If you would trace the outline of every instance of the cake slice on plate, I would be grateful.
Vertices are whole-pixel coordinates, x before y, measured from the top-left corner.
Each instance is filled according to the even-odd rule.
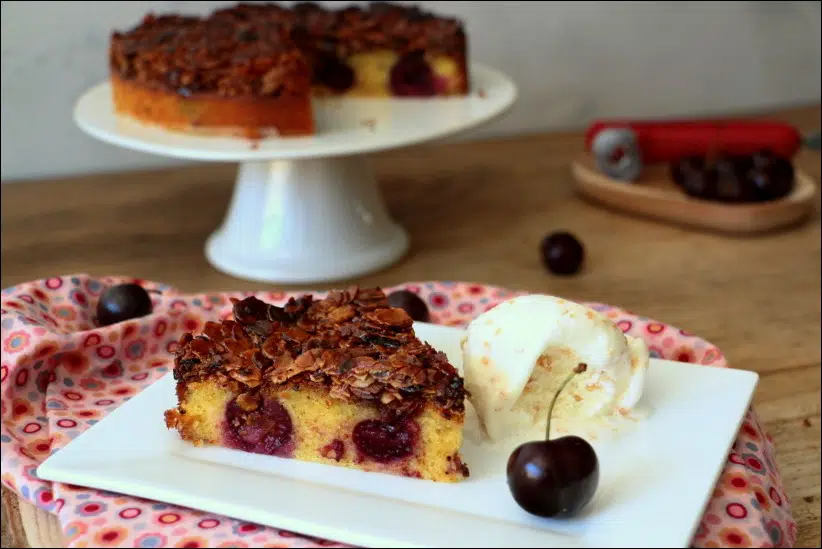
[[[178,407],[165,412],[166,426],[177,430],[183,439],[196,444],[213,444],[251,452],[452,483],[469,476],[459,452],[462,443],[465,392],[462,378],[443,354],[415,337],[411,319],[404,310],[389,307],[384,293],[378,289],[351,289],[333,292],[320,301],[309,295],[290,300],[282,309],[253,297],[234,302],[233,320],[206,323],[202,335],[184,334],[176,351],[174,374],[177,384]]]

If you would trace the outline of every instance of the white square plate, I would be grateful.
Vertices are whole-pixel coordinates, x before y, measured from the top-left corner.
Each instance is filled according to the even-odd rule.
[[[462,452],[471,472],[470,478],[458,484],[443,484],[253,454],[221,448],[195,448],[182,442],[175,432],[165,429],[163,411],[176,405],[173,377],[169,374],[117,409],[42,464],[37,471],[41,478],[122,493],[198,509],[354,545],[380,547],[688,547],[758,382],[757,373],[658,360],[651,360],[643,406],[653,411],[649,417],[608,442],[594,442],[601,464],[599,490],[583,514],[571,520],[539,519],[520,510],[509,494],[505,477],[506,458],[513,448],[495,447],[467,435]],[[461,367],[459,342],[463,332],[459,329],[416,323],[417,336],[446,353],[457,368]],[[475,427],[473,414],[467,414],[466,431]]]

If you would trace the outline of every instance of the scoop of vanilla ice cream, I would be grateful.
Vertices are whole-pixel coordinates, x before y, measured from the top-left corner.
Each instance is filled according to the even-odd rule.
[[[468,327],[462,346],[465,385],[471,396],[470,400],[491,439],[498,440],[526,429],[545,428],[549,404],[559,386],[579,363],[587,364],[586,372],[576,375],[560,395],[553,411],[554,421],[561,418],[580,419],[613,414],[627,414],[638,402],[642,394],[649,357],[647,348],[642,340],[624,335],[619,327],[603,315],[589,308],[560,298],[543,295],[526,295],[506,301],[477,317]]]

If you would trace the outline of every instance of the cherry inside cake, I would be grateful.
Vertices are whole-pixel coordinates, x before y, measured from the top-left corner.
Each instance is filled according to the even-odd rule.
[[[459,453],[462,442],[465,391],[462,378],[442,353],[416,338],[411,319],[403,309],[391,308],[382,290],[353,288],[332,292],[321,301],[307,295],[278,307],[252,297],[233,303],[233,319],[206,323],[202,334],[185,333],[175,351],[174,377],[177,383],[178,407],[165,412],[166,425],[194,444],[213,444],[250,452],[444,482],[458,482],[469,475]]]

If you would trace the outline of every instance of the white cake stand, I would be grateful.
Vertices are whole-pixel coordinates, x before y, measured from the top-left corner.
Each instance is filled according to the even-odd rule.
[[[255,143],[245,138],[194,136],[148,127],[114,114],[109,83],[100,84],[86,92],[75,105],[74,118],[79,127],[93,137],[114,145],[163,156],[204,161],[241,162],[233,196],[223,223],[209,238],[204,251],[212,266],[235,277],[271,283],[321,283],[359,276],[392,265],[408,250],[408,234],[389,216],[376,182],[367,153],[427,142],[475,127],[503,113],[514,103],[517,93],[515,84],[503,74],[481,65],[472,65],[472,94],[462,98],[424,99],[329,99],[315,100],[317,134],[310,137],[265,139]]]

